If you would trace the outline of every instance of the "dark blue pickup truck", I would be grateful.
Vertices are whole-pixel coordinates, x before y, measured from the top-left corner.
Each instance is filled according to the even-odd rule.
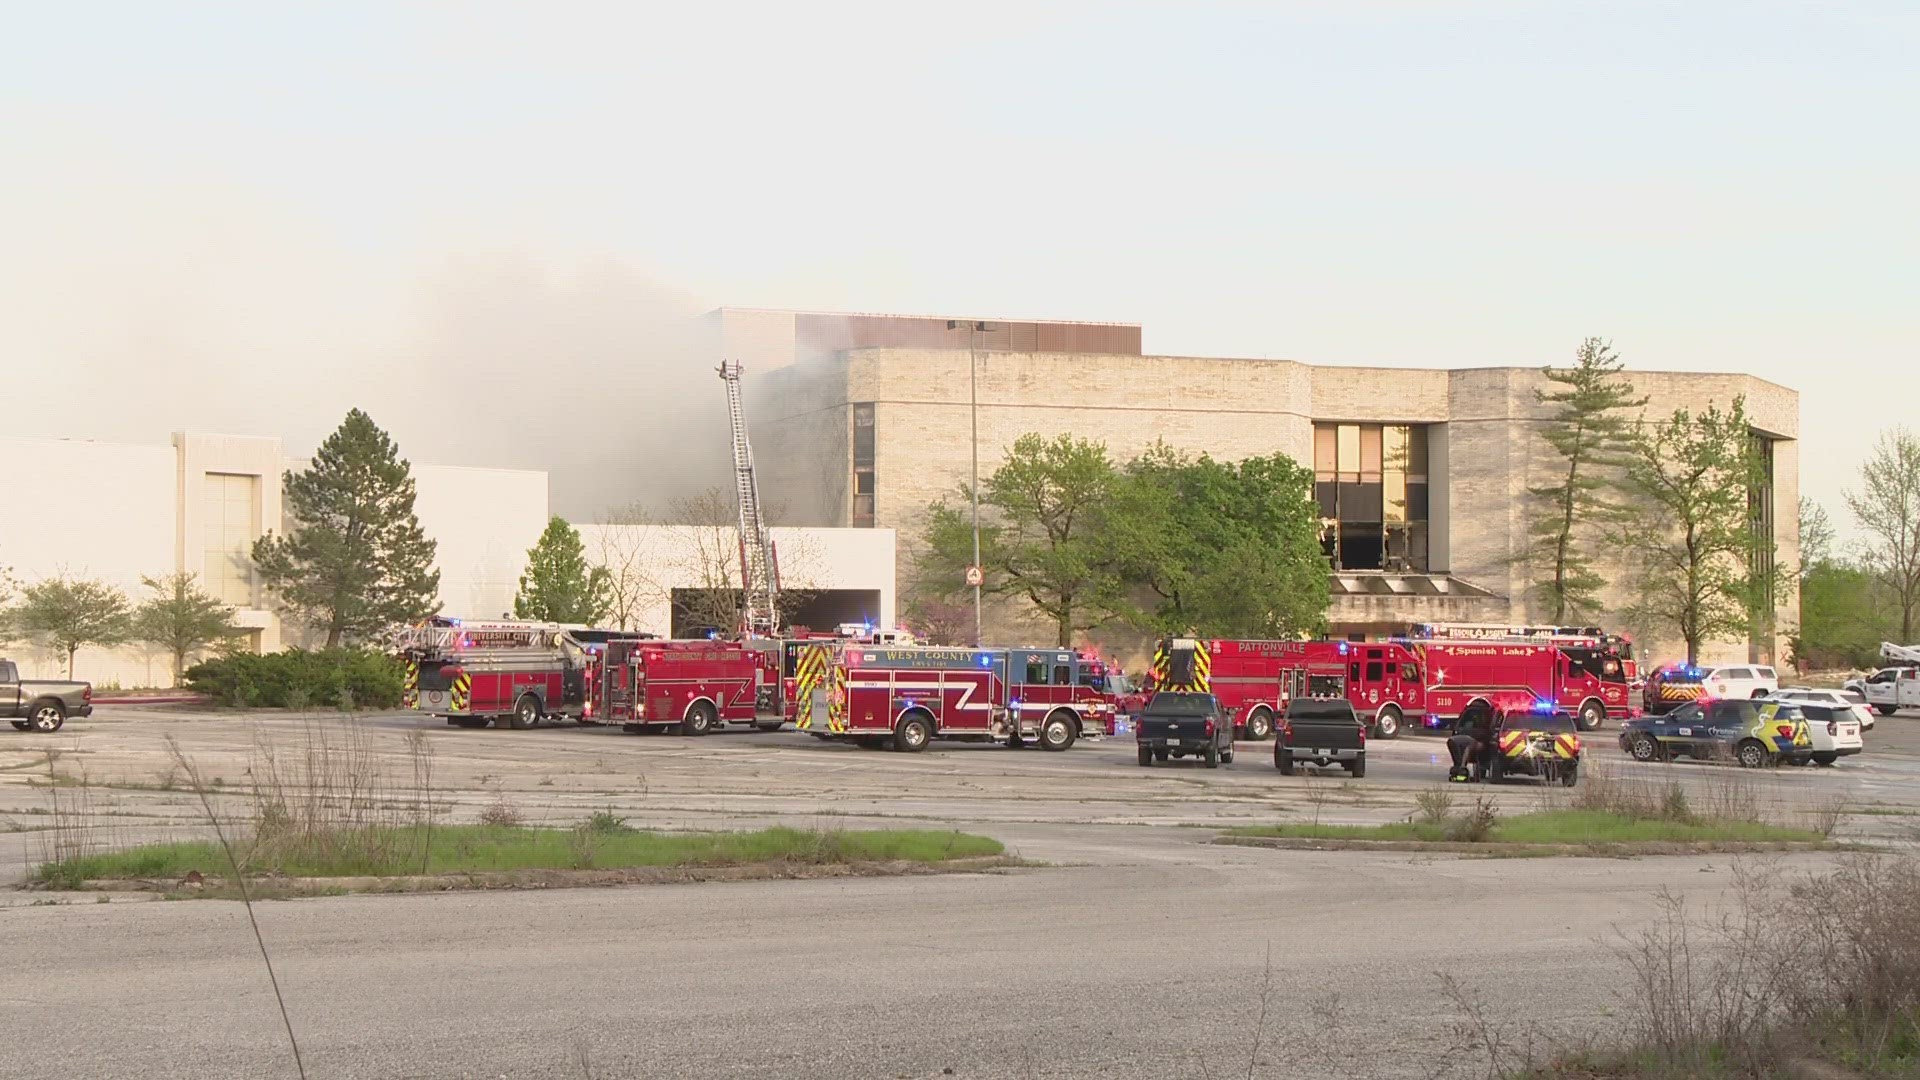
[[[1137,732],[1139,765],[1144,766],[1190,755],[1202,758],[1207,768],[1217,768],[1221,762],[1232,763],[1234,727],[1219,702],[1211,693],[1156,692],[1139,715]]]

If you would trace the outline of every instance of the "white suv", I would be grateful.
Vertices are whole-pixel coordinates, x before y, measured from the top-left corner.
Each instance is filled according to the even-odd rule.
[[[1743,665],[1718,667],[1707,672],[1701,680],[1706,696],[1714,699],[1757,698],[1766,697],[1779,689],[1776,671],[1770,666]]]
[[[1781,688],[1769,697],[1774,700],[1789,701],[1799,704],[1814,704],[1848,709],[1858,721],[1862,731],[1872,731],[1876,722],[1875,714],[1861,695],[1851,690],[1836,690],[1799,687]]]

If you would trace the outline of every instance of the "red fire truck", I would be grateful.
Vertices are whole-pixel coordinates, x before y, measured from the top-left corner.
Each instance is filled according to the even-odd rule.
[[[1107,732],[1116,706],[1104,686],[1105,664],[1088,660],[1072,649],[979,649],[847,643],[828,666],[824,725],[804,704],[798,726],[817,736],[917,752],[935,738],[1005,742],[1016,746],[1033,737],[1047,750],[1065,750],[1083,735]]]
[[[778,654],[731,640],[646,640],[613,638],[606,643],[599,682],[601,694],[600,719],[607,724],[619,723],[630,733],[677,728],[682,735],[700,736],[719,730],[724,723],[751,724],[763,730],[777,730],[782,722],[779,710],[777,669],[766,657]]]
[[[1405,721],[1420,719],[1425,713],[1424,685],[1418,655],[1403,642],[1233,640],[1184,638],[1161,641],[1156,648],[1151,675],[1154,689],[1213,693],[1234,721],[1237,736],[1254,740],[1269,739],[1289,700],[1302,697],[1344,697],[1368,724],[1375,738],[1394,739]]]
[[[475,729],[493,722],[496,727],[532,728],[545,718],[590,719],[594,708],[590,687],[598,668],[590,651],[559,624],[513,621],[478,622],[439,617],[395,632],[394,647],[406,669],[402,704],[419,712],[445,717],[449,725]]]
[[[1609,633],[1596,626],[1507,625],[1467,623],[1422,623],[1411,626],[1411,637],[1420,640],[1482,641],[1526,642],[1555,645],[1585,660],[1589,653],[1602,661],[1610,657],[1618,665],[1618,673],[1630,684],[1639,676],[1630,635]]]
[[[1627,682],[1618,658],[1605,651],[1531,642],[1486,640],[1482,641],[1429,641],[1414,643],[1426,673],[1426,726],[1437,727],[1451,722],[1465,707],[1498,691],[1524,691],[1532,694],[1536,702],[1574,716],[1581,730],[1595,730],[1609,717],[1624,720],[1631,716]]]

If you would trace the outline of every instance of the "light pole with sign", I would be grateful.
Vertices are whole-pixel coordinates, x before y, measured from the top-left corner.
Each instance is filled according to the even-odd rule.
[[[969,396],[971,464],[970,496],[971,500],[973,559],[966,573],[966,579],[974,594],[974,627],[973,646],[980,647],[983,638],[982,589],[978,490],[979,478],[978,429],[977,418],[977,378],[979,334],[993,328],[988,322],[970,320],[947,320],[948,330],[965,328],[969,333]]]

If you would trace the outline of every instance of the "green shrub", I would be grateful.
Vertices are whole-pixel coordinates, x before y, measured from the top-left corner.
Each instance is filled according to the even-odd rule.
[[[244,707],[306,708],[315,703],[328,703],[343,708],[391,708],[400,702],[404,676],[400,663],[388,655],[361,649],[306,650],[292,648],[273,654],[236,653],[198,663],[185,672],[185,685],[221,703]]]

